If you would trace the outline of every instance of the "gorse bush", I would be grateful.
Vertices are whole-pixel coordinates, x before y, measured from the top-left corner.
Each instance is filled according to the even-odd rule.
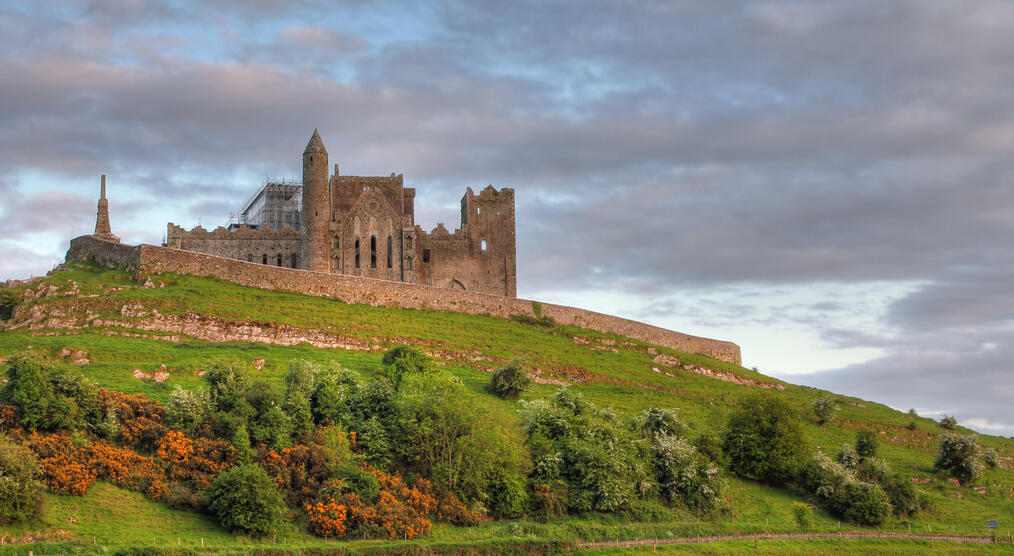
[[[533,382],[524,367],[521,361],[515,360],[496,370],[492,373],[489,388],[491,392],[501,398],[511,400],[517,400],[523,392],[527,391],[531,386]]]
[[[284,503],[281,495],[266,472],[259,466],[251,464],[235,467],[218,476],[208,490],[209,509],[223,527],[231,531],[258,537],[263,537],[275,531],[284,520]]]

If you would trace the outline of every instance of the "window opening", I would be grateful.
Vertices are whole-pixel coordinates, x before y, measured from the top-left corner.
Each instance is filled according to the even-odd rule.
[[[266,254],[262,254],[262,264],[266,265],[267,264],[268,264],[267,260],[267,256]]]
[[[406,262],[407,270],[413,270],[413,261],[412,257],[407,257],[407,258]]]
[[[277,261],[276,266],[281,267],[282,265],[282,256],[281,254],[277,254]]]
[[[297,255],[298,254],[294,253],[291,256],[291,268],[295,269],[298,268],[298,262]]]
[[[371,236],[371,268],[377,268],[377,245],[376,236]]]
[[[424,249],[423,252],[423,262],[425,263],[429,263],[430,261],[430,250],[428,249]]]
[[[354,256],[355,268],[360,268],[360,241],[357,236],[355,239],[355,247]]]
[[[248,254],[247,261],[252,263],[253,262],[253,258],[252,254]]]
[[[387,268],[393,268],[393,241],[391,236],[388,236],[387,241]]]
[[[483,251],[483,252],[487,250],[487,243],[485,239],[482,239],[481,242],[481,251]]]

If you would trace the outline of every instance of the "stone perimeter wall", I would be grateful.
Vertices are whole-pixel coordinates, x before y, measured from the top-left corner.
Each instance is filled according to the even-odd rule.
[[[171,273],[216,278],[244,286],[299,293],[313,296],[335,298],[350,303],[474,314],[483,314],[506,319],[514,315],[535,316],[532,301],[479,293],[352,276],[275,267],[198,253],[149,245],[130,246],[101,240],[89,235],[73,239],[66,260],[92,260],[102,264],[130,269],[140,275]],[[560,323],[623,336],[682,351],[707,355],[723,361],[741,364],[740,347],[733,343],[693,336],[622,318],[571,307],[541,303],[541,313]]]

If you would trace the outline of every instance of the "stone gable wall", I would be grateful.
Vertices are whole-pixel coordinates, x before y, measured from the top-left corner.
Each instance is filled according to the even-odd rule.
[[[220,279],[244,286],[340,299],[345,302],[381,306],[487,315],[503,318],[519,315],[535,316],[532,301],[480,293],[344,275],[274,267],[187,251],[146,245],[131,247],[100,240],[90,236],[83,236],[72,240],[68,259],[92,260],[135,270],[140,275],[167,273],[186,274]],[[693,336],[622,318],[571,307],[541,303],[541,313],[562,324],[572,325],[607,333],[613,333],[686,352],[704,354],[724,361],[741,364],[740,349],[735,343]]]

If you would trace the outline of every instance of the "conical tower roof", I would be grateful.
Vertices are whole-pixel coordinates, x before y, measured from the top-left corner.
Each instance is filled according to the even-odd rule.
[[[314,152],[328,153],[322,141],[317,129],[315,128],[313,133],[304,151],[304,154]]]

